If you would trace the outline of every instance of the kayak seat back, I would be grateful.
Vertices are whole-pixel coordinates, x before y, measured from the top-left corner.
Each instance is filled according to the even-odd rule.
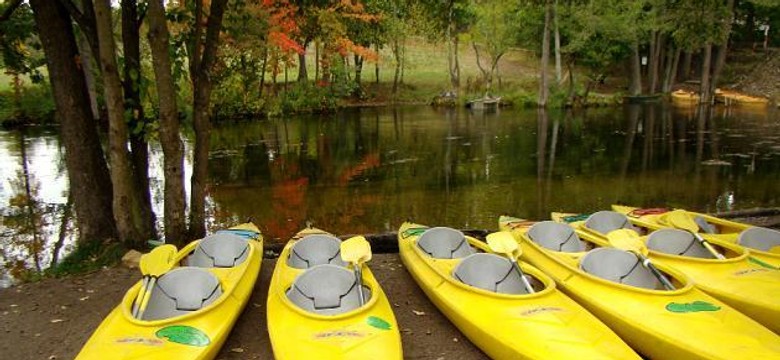
[[[598,277],[617,283],[648,289],[660,289],[662,288],[660,283],[649,270],[642,266],[638,258],[634,255],[628,252],[613,248],[597,248],[588,252],[580,261],[580,268],[585,272]]]
[[[475,253],[464,258],[456,267],[453,272],[453,277],[465,284],[482,289],[497,293],[510,294],[528,294],[518,273],[514,268],[514,265],[507,259],[494,254],[484,253]]]
[[[463,258],[476,252],[469,244],[464,234],[458,230],[446,227],[435,227],[427,230],[420,236],[417,242],[418,247],[433,258],[442,259],[452,259]]]
[[[314,235],[309,235],[295,242],[291,248],[290,255],[287,260],[287,265],[299,269],[307,269],[318,265],[329,264],[340,266],[346,266],[346,264],[341,258],[340,250],[341,240],[331,235],[319,234]]]
[[[310,268],[298,276],[291,287],[287,292],[288,299],[302,309],[306,311],[322,315],[335,315],[345,313],[360,307],[357,281],[354,273],[343,267],[329,264],[324,264]],[[370,290],[364,286],[363,290],[366,301],[370,298]]]
[[[143,315],[143,319],[147,321],[165,319],[189,313],[200,309],[217,300],[222,293],[219,281],[211,272],[195,267],[179,267],[166,273],[158,279],[153,290],[146,310]]]
[[[700,216],[695,216],[694,218],[694,222],[698,225],[702,232],[710,234],[714,234],[718,233],[717,227],[710,223],[706,221],[706,219]]]
[[[638,229],[631,224],[627,216],[623,214],[613,211],[598,211],[598,212],[591,214],[587,219],[585,223],[585,227],[598,232],[602,234],[606,234],[614,230],[625,228],[627,229],[631,229],[638,232]]]
[[[238,266],[247,259],[249,252],[249,245],[246,239],[237,235],[225,232],[221,232],[209,236],[201,240],[192,254],[187,259],[187,265],[190,266],[208,268],[225,268]]]
[[[677,229],[661,229],[653,232],[647,237],[647,248],[651,250],[673,255],[689,257],[702,258],[710,259],[714,258],[705,247],[698,242],[690,232]]]
[[[780,246],[780,231],[761,227],[750,227],[740,233],[737,241],[739,245],[753,249],[764,251],[770,251],[773,247]]]
[[[527,235],[533,242],[547,249],[560,252],[580,252],[585,251],[586,247],[572,227],[566,224],[549,221],[543,221],[535,224],[528,230]]]

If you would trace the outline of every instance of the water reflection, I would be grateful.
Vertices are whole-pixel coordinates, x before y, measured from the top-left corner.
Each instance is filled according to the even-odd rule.
[[[774,113],[679,110],[662,106],[633,105],[620,109],[594,109],[583,112],[518,110],[484,113],[422,107],[383,109],[359,109],[327,116],[304,116],[277,120],[224,124],[213,129],[209,176],[209,227],[216,228],[252,218],[270,239],[285,240],[309,220],[319,227],[341,234],[392,231],[405,219],[453,227],[496,228],[497,215],[504,213],[535,219],[545,219],[550,211],[594,211],[616,202],[652,206],[682,206],[707,212],[759,206],[778,206],[777,182],[780,177],[780,123]],[[0,195],[3,205],[2,262],[21,257],[30,266],[51,264],[51,254],[67,202],[66,181],[59,162],[59,146],[55,133],[28,133],[0,132],[0,160],[4,170]],[[27,245],[34,236],[10,228],[7,215],[29,209],[53,215],[42,215],[41,250],[38,260],[24,254],[27,248],[7,239],[23,236]],[[31,186],[29,199],[36,199],[35,206],[18,208],[10,203],[21,187],[14,185],[25,156],[29,165],[28,183],[45,185]],[[152,145],[150,170],[156,212],[162,214],[162,172],[159,145]],[[63,254],[72,241],[65,239]],[[19,144],[27,144],[24,156]]]

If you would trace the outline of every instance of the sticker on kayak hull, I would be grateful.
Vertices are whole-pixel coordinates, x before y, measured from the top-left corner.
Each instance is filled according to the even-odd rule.
[[[561,308],[553,306],[538,306],[540,307],[536,307],[526,310],[525,310],[520,314],[523,316],[529,316],[538,314],[542,313],[557,312],[561,312],[565,310]]]
[[[671,312],[680,313],[700,312],[711,311],[717,311],[721,309],[721,307],[704,301],[695,301],[690,303],[680,303],[672,302],[666,305],[666,310]]]
[[[366,319],[366,323],[371,326],[378,329],[385,330],[389,330],[392,328],[391,324],[383,319],[380,318],[375,316],[370,316]]]
[[[416,236],[420,235],[430,228],[426,227],[418,227],[416,228],[410,228],[401,233],[402,240],[412,236]]]
[[[115,343],[120,344],[137,344],[149,346],[160,346],[164,344],[164,341],[160,340],[161,339],[150,338],[139,336],[130,336],[126,337],[115,339]]]
[[[362,338],[366,336],[366,334],[358,331],[344,330],[335,330],[331,331],[325,331],[313,334],[315,339],[336,338],[336,337],[343,338]]]
[[[210,344],[210,339],[204,332],[194,327],[183,325],[172,325],[159,330],[154,334],[159,338],[164,338],[171,342],[190,346],[203,347]]]
[[[573,215],[565,216],[561,218],[563,222],[567,223],[571,223],[585,220],[591,215],[589,214],[575,214]]]

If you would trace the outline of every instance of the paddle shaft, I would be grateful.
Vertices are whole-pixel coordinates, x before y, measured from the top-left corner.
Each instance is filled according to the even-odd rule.
[[[147,291],[145,293],[142,301],[139,308],[137,318],[141,320],[143,316],[146,309],[151,296],[151,292],[153,291],[157,279],[156,277],[152,277],[149,282]]]
[[[723,260],[725,259],[725,256],[724,256],[715,250],[709,242],[704,239],[699,234],[695,232],[691,232],[691,233],[698,242],[703,246],[714,256],[718,259]]]
[[[663,285],[667,290],[675,290],[674,286],[663,274],[663,273],[654,266],[647,257],[639,253],[635,253],[640,259],[643,265],[649,269]]]
[[[532,294],[536,292],[535,291],[528,280],[518,263],[515,259],[510,257],[510,259],[512,262],[514,267],[517,271],[527,291]]]
[[[360,262],[354,265],[355,266],[354,270],[358,287],[358,295],[360,307],[361,306],[365,304],[365,300],[363,290],[362,270]]]
[[[142,280],[142,284],[136,297],[132,310],[132,316],[136,318],[137,318],[141,303],[142,302],[145,295],[146,289],[148,285],[149,277],[150,276],[144,276]]]

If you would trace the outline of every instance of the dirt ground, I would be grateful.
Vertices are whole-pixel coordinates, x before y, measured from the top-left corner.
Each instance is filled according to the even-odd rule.
[[[102,320],[120,301],[127,289],[142,277],[139,271],[117,266],[86,275],[57,279],[47,279],[36,283],[24,284],[0,291],[0,358],[17,360],[30,359],[72,359]],[[404,357],[408,359],[488,359],[485,355],[465,338],[432,304],[403,267],[397,254],[375,254],[370,266],[392,304],[402,336]],[[220,353],[217,359],[273,359],[266,321],[266,296],[275,260],[264,259],[260,275],[251,298]],[[413,311],[422,311],[425,315],[416,315]]]

